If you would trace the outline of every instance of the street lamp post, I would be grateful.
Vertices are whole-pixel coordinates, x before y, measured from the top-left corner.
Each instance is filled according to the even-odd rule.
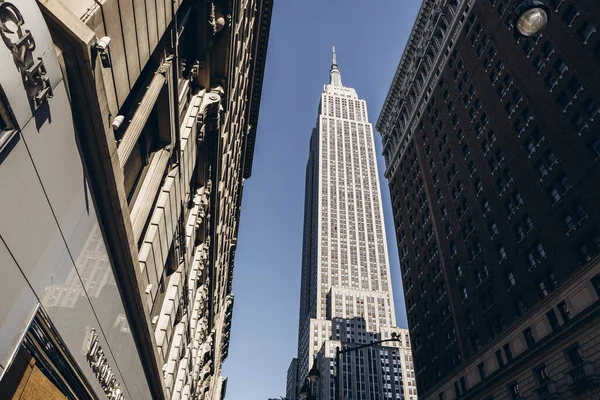
[[[536,37],[547,25],[549,16],[547,8],[541,0],[519,0],[514,9],[514,27],[517,34],[526,37]]]
[[[362,349],[378,345],[382,343],[394,341],[401,342],[403,339],[394,332],[391,338],[365,344],[354,347],[341,350],[339,346],[336,347],[335,366],[335,393],[334,400],[341,400],[340,385],[340,371],[339,373],[340,358],[341,354],[345,354]]]
[[[316,394],[317,390],[316,391],[317,382],[320,378],[320,373],[316,366],[317,359],[315,355],[313,362],[313,367],[309,371],[308,375],[305,379],[303,386],[301,387],[300,394],[302,400],[317,400]]]

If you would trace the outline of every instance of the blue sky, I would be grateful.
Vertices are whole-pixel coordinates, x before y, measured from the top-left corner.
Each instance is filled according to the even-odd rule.
[[[366,99],[371,123],[375,124],[415,19],[421,0],[275,0],[252,175],[245,183],[233,286],[235,301],[229,357],[224,365],[223,375],[228,377],[227,400],[265,400],[271,397],[285,396],[286,371],[292,358],[296,355],[297,343],[305,174],[310,134],[316,122],[320,93],[327,82],[331,58],[331,46],[335,44],[343,83],[357,90],[359,97]],[[376,133],[375,139],[398,325],[407,326],[393,222],[387,182],[383,176],[384,165],[382,157],[380,136]]]

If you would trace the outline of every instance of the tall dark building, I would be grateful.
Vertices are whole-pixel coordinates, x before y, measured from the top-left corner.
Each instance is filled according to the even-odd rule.
[[[424,399],[561,398],[599,398],[596,371],[600,371],[599,355],[600,233],[599,113],[600,95],[600,3],[591,1],[545,0],[537,4],[544,9],[549,21],[537,36],[525,37],[516,32],[515,21],[521,10],[532,2],[492,0],[458,1],[424,1],[422,6],[376,126],[383,138],[383,149],[392,202],[419,395]]]

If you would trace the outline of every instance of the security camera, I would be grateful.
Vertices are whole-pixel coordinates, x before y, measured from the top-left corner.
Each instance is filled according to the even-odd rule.
[[[113,121],[111,125],[112,125],[113,130],[115,130],[115,131],[119,129],[125,118],[123,115],[118,115]]]
[[[101,61],[104,68],[110,68],[112,65],[108,52],[106,51],[108,48],[111,41],[111,37],[105,36],[98,40],[95,46],[96,53],[100,56]]]
[[[103,36],[105,37],[100,38],[98,42],[96,43],[96,47],[99,52],[105,52],[109,45],[111,41],[111,38],[107,36]]]

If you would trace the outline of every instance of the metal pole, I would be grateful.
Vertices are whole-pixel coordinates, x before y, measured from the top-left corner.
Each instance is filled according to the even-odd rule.
[[[381,340],[376,342],[369,343],[347,349],[341,350],[339,346],[336,347],[335,366],[335,387],[334,400],[341,400],[340,383],[340,373],[339,369],[340,363],[340,355],[346,353],[366,348],[375,346],[387,342],[396,341],[401,342],[402,340],[400,336],[392,336],[392,338],[388,339]]]
[[[340,388],[340,373],[339,369],[340,361],[340,347],[338,346],[336,347],[335,370],[335,389],[334,400],[339,400],[341,399]]]

